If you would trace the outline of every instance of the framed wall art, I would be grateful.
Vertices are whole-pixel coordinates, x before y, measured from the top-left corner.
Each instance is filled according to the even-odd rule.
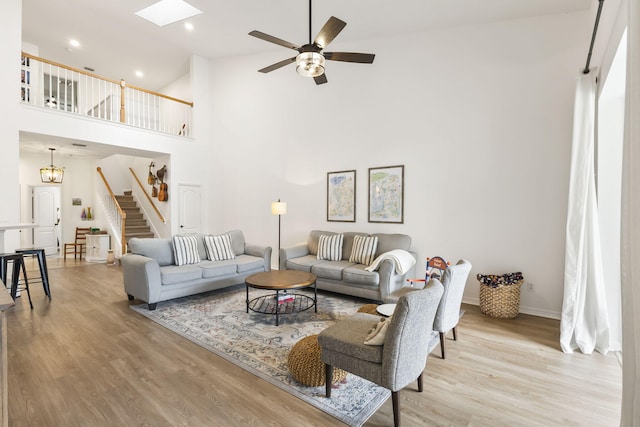
[[[374,223],[403,223],[404,211],[404,165],[369,168],[369,184],[368,221]]]
[[[349,170],[347,171],[327,172],[327,221],[344,222],[355,222],[355,216],[356,210],[355,206],[356,186],[356,170]]]

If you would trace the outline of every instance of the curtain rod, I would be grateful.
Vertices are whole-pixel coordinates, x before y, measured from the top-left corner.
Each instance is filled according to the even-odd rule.
[[[598,0],[599,2],[596,18],[593,31],[592,36],[585,67],[582,74],[588,74],[590,70],[590,63],[593,49],[597,32],[598,27],[604,0]]]

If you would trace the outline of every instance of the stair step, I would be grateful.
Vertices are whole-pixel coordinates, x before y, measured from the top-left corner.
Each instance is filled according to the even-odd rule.
[[[132,219],[128,216],[126,220],[126,227],[133,226],[146,226],[147,224],[146,220],[145,220],[142,218],[136,219]]]
[[[125,227],[125,231],[127,235],[131,233],[132,232],[136,233],[143,232],[150,232],[151,230],[150,226],[146,225],[143,225],[131,226],[127,223]]]
[[[119,200],[119,203],[120,207],[124,210],[134,210],[139,209],[135,201],[130,201],[132,202],[126,201],[120,202]]]
[[[127,196],[132,196],[132,190],[128,190],[130,191],[124,191],[124,195]]]
[[[134,237],[141,238],[151,238],[155,237],[153,233],[151,232],[135,232],[133,233],[126,233],[126,237],[127,241],[132,238]]]
[[[126,212],[127,216],[126,219],[128,223],[129,221],[130,220],[139,220],[143,219],[143,214],[140,212]]]

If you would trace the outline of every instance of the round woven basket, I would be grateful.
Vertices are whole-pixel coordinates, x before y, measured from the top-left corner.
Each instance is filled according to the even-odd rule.
[[[321,359],[321,348],[317,341],[318,335],[310,335],[297,342],[292,348],[288,356],[288,368],[294,379],[303,384],[309,386],[320,386],[325,385],[325,366]],[[347,372],[341,369],[333,368],[332,384],[343,380],[347,377]]]
[[[514,318],[519,314],[520,297],[522,281],[509,285],[504,285],[496,287],[480,283],[480,310],[482,313],[495,318],[508,319]]]

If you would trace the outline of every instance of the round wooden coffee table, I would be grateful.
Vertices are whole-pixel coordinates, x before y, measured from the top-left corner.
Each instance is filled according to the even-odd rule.
[[[307,310],[314,307],[317,314],[317,297],[316,274],[294,270],[272,270],[272,271],[257,273],[249,276],[245,279],[246,289],[246,310],[247,314],[251,310],[258,313],[275,315],[276,319],[276,326],[279,326],[279,315],[284,314],[296,313]],[[249,288],[268,290],[275,291],[275,294],[262,295],[249,301]],[[313,298],[303,294],[288,292],[291,290],[303,288],[311,286],[313,284],[314,294]]]

